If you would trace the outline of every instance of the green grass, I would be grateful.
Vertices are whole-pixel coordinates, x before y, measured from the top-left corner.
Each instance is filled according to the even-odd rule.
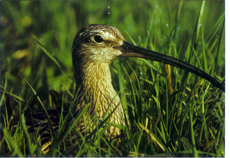
[[[1,154],[8,156],[23,156],[27,154],[31,156],[44,156],[40,149],[41,145],[40,137],[35,133],[29,137],[25,124],[25,120],[29,112],[36,112],[55,107],[70,107],[74,99],[75,86],[72,69],[71,49],[73,40],[77,32],[85,25],[95,23],[103,23],[115,26],[119,29],[127,41],[136,45],[178,58],[195,66],[213,76],[220,82],[224,82],[225,76],[225,30],[224,23],[225,13],[223,1],[149,1],[76,1],[68,2],[50,1],[46,2],[42,1],[34,2],[30,1],[12,2],[5,1],[1,2],[1,83],[1,99],[0,103],[1,109]],[[183,70],[157,62],[135,58],[120,58],[111,64],[111,73],[114,87],[120,95],[121,101],[130,122],[130,128],[124,128],[127,138],[121,138],[121,142],[109,141],[102,137],[103,132],[109,125],[101,124],[87,136],[83,136],[84,142],[75,144],[69,149],[60,150],[62,143],[74,125],[65,130],[65,117],[60,118],[60,129],[57,135],[53,134],[55,145],[47,155],[52,156],[126,156],[132,153],[136,156],[143,154],[150,156],[214,156],[219,157],[225,155],[225,93],[215,87],[207,81]],[[12,118],[20,120],[15,131],[12,125]],[[106,144],[105,149],[99,142]],[[92,137],[94,133],[98,133],[96,137]]]

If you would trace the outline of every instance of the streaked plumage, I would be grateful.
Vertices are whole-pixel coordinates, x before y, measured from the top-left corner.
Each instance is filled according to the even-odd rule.
[[[77,117],[86,104],[90,103],[90,106],[87,112],[86,116],[88,117],[96,115],[98,119],[103,119],[105,113],[109,106],[110,105],[109,113],[110,113],[118,106],[116,110],[112,115],[109,120],[110,122],[121,125],[125,126],[125,122],[124,113],[119,97],[113,87],[110,73],[109,64],[118,57],[122,53],[118,50],[114,51],[113,47],[123,44],[124,38],[118,30],[114,27],[107,25],[88,25],[79,31],[75,38],[72,49],[72,56],[74,72],[74,76],[76,83],[76,91],[80,91],[74,106],[73,116]],[[120,134],[120,129],[111,126],[105,133],[111,136],[115,136]],[[78,130],[84,130],[85,125],[82,119],[78,124]]]

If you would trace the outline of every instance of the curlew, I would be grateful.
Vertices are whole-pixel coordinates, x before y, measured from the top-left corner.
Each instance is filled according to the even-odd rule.
[[[76,124],[75,130],[83,133],[90,130],[88,129],[94,126],[95,115],[98,120],[102,120],[107,112],[111,115],[108,120],[109,122],[123,126],[126,126],[124,112],[119,97],[113,87],[111,77],[109,66],[111,62],[120,57],[136,57],[148,59],[165,63],[186,70],[204,78],[209,81],[215,86],[224,91],[225,87],[211,76],[199,69],[187,63],[172,57],[159,53],[136,46],[126,42],[119,30],[112,26],[101,24],[92,24],[84,27],[78,32],[74,40],[72,48],[72,59],[74,72],[74,76],[76,84],[76,97],[72,108],[67,115],[69,124],[71,125],[83,110],[86,105],[89,106],[84,115]],[[43,122],[44,126],[41,133],[43,140],[49,141],[48,145],[50,144],[51,140],[49,132],[50,131],[44,113],[40,113],[32,115],[35,120],[35,125],[39,125]],[[59,121],[58,117],[61,112],[54,109],[48,111],[51,116],[50,119],[56,132],[58,129]],[[105,132],[106,136],[113,138],[121,134],[120,128],[110,125]],[[31,124],[31,120],[27,119],[27,124]],[[44,152],[49,150],[44,147]],[[44,146],[48,146],[46,142]],[[88,125],[85,124],[86,121]]]

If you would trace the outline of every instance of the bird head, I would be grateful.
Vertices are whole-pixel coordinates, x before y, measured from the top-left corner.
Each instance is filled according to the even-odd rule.
[[[192,65],[180,60],[170,56],[140,47],[136,46],[125,41],[124,37],[122,35],[119,30],[112,26],[101,24],[92,24],[86,26],[80,30],[77,34],[73,43],[72,52],[73,64],[75,68],[79,62],[81,66],[87,65],[88,62],[95,63],[106,63],[110,64],[114,60],[120,57],[137,57],[156,61],[178,67],[187,71],[195,74],[209,81],[214,85],[224,91],[225,91],[225,86],[219,82],[214,78],[208,74]]]
[[[73,45],[72,50],[73,62],[75,62],[75,58],[79,62],[85,61],[90,62],[110,63],[122,54],[121,50],[115,49],[114,48],[115,46],[119,46],[123,44],[124,38],[118,29],[112,26],[100,24],[90,24],[92,25],[88,25],[80,30],[76,36]]]

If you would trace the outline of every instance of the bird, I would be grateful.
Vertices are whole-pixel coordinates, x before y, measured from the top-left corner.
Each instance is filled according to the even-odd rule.
[[[73,102],[71,109],[65,109],[64,114],[67,118],[68,122],[71,126],[87,105],[89,107],[84,112],[84,116],[80,118],[73,130],[83,133],[88,133],[91,128],[95,128],[95,118],[98,120],[103,120],[106,114],[110,115],[107,121],[111,123],[104,133],[108,138],[112,139],[121,135],[122,129],[111,125],[116,124],[124,127],[128,125],[124,111],[119,97],[112,84],[110,69],[110,64],[115,60],[122,57],[137,57],[156,61],[171,65],[185,70],[201,77],[204,78],[223,91],[225,91],[225,86],[210,75],[192,65],[173,57],[137,46],[127,42],[120,32],[116,27],[105,24],[91,24],[82,28],[77,34],[73,42],[72,49],[72,60],[74,77],[76,84],[76,90],[75,94],[76,96]],[[43,126],[40,130],[42,140],[44,140],[42,152],[46,153],[50,150],[46,147],[51,145],[52,141],[50,131],[45,114],[41,112],[41,113],[31,115],[26,121],[28,126],[32,124],[34,125],[27,129],[31,131],[38,130],[34,127]],[[51,110],[47,110],[50,116],[50,119],[55,131],[58,131],[59,124],[58,119],[62,110],[58,109],[53,109]],[[31,121],[33,119],[36,121]]]

